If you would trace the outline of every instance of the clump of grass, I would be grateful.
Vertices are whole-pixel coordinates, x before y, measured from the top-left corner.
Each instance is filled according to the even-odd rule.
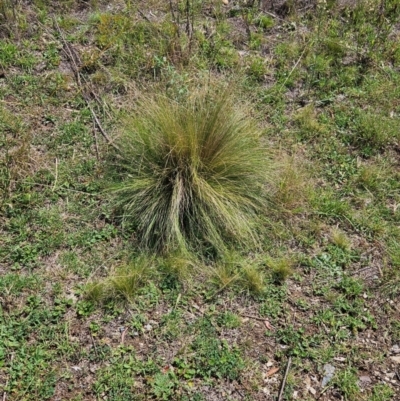
[[[190,285],[193,269],[195,267],[195,263],[189,255],[183,255],[179,253],[175,253],[165,258],[160,258],[159,265],[160,269],[164,276],[165,280],[171,280],[177,283],[185,285]]]
[[[331,234],[330,239],[333,244],[345,251],[346,251],[350,250],[351,246],[351,242],[347,235],[344,232],[337,228],[334,228],[331,232]]]
[[[239,255],[234,252],[227,252],[224,258],[213,266],[209,266],[208,271],[210,275],[210,279],[211,283],[218,287],[218,292],[219,292],[227,288],[232,287],[240,281],[241,276],[242,260]]]
[[[259,132],[226,91],[212,96],[210,92],[202,91],[179,102],[161,96],[151,99],[143,99],[135,116],[121,136],[118,143],[119,153],[117,157],[119,183],[112,186],[116,204],[121,208],[124,220],[135,225],[141,247],[165,253],[178,249],[201,251],[210,251],[214,254],[222,253],[228,243],[242,244],[257,244],[257,236],[253,227],[257,216],[265,212],[266,200],[264,191],[265,173],[268,169],[266,153],[259,140]]]
[[[293,274],[293,260],[288,257],[274,258],[268,257],[265,262],[266,266],[270,269],[272,273],[272,279],[277,283],[281,284],[285,282],[287,278]]]
[[[101,303],[110,300],[117,300],[125,302],[131,302],[140,290],[146,285],[152,274],[153,260],[149,258],[142,257],[127,264],[120,266],[108,277],[100,281],[89,283],[86,288],[85,294],[87,299],[97,303]]]
[[[256,266],[252,264],[248,264],[244,266],[241,272],[241,282],[242,286],[248,290],[251,294],[257,295],[262,293],[265,287],[265,279],[264,275],[260,269]]]
[[[299,129],[301,137],[305,139],[310,139],[316,136],[324,134],[327,130],[325,126],[318,121],[318,115],[313,104],[310,104],[298,110],[294,118],[295,121]]]

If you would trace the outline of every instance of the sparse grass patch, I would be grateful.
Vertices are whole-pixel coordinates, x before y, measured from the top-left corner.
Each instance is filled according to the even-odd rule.
[[[387,146],[392,144],[397,141],[399,138],[400,127],[398,121],[389,117],[379,114],[375,114],[369,111],[359,110],[355,115],[354,120],[351,126],[351,131],[345,138],[346,141],[360,150],[364,156],[370,156],[384,150]]]
[[[299,129],[299,133],[302,138],[306,139],[311,140],[317,136],[322,135],[327,132],[326,127],[318,121],[318,116],[314,106],[311,104],[299,109],[295,115],[294,121],[298,124]]]
[[[372,391],[372,394],[368,397],[368,401],[388,401],[393,399],[392,397],[395,395],[393,390],[387,384],[383,383],[384,384],[379,384],[375,385]]]
[[[142,257],[119,267],[108,277],[104,280],[88,284],[86,291],[86,297],[90,300],[100,303],[112,300],[117,300],[125,302],[132,302],[140,290],[147,284],[147,280],[151,277],[153,271],[154,261],[151,257],[148,258]]]
[[[277,206],[279,215],[295,214],[305,212],[307,212],[310,206],[308,203],[312,193],[312,184],[308,173],[303,165],[301,164],[296,156],[290,157],[284,154],[279,156],[279,162],[276,163],[276,167],[273,176],[271,192],[271,203]]]
[[[245,363],[242,357],[240,350],[237,346],[230,346],[224,341],[218,339],[216,331],[209,319],[203,318],[196,321],[197,335],[190,345],[190,353],[185,356],[179,357],[174,360],[174,365],[178,374],[188,378],[200,377],[205,378],[222,378],[232,380],[237,380],[240,376],[241,371],[245,368]]]
[[[351,367],[349,367],[339,372],[337,376],[335,381],[337,386],[343,394],[346,401],[357,401],[360,397],[360,390],[358,384],[358,378],[355,369]]]

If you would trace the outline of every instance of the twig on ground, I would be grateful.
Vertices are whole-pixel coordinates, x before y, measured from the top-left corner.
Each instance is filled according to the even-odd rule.
[[[96,129],[96,123],[94,119],[95,118],[92,118],[93,122],[93,134],[95,142],[96,153],[96,157],[98,161],[100,159],[99,154],[98,142],[97,138]]]
[[[54,17],[54,25],[58,32],[62,41],[63,45],[63,49],[73,71],[78,87],[82,91],[82,95],[92,115],[92,117],[96,125],[100,132],[109,144],[119,151],[119,149],[111,140],[103,128],[98,118],[90,104],[90,95],[102,106],[101,102],[97,95],[90,88],[86,93],[82,84],[82,79],[87,85],[87,83],[80,73],[80,65],[82,64],[79,56],[73,48],[67,41],[64,36],[58,24],[56,19]]]
[[[180,301],[181,297],[181,293],[179,293],[176,300],[175,305],[173,309],[174,310],[176,310]]]
[[[222,292],[235,280],[239,277],[239,274],[237,274],[233,277],[226,283],[216,291],[215,290],[214,294],[210,297],[213,298],[217,295]]]
[[[90,336],[94,350],[97,358],[99,357],[96,345],[94,339],[92,335],[92,333],[90,333]]]
[[[240,313],[239,315],[243,317],[245,317],[256,320],[261,321],[265,321],[269,319],[264,318],[251,315],[244,314]]]
[[[121,345],[125,344],[124,343],[126,334],[128,330],[128,326],[122,333],[121,338]]]
[[[308,47],[305,47],[302,52],[300,56],[296,62],[292,69],[281,86],[280,89],[282,89],[288,80],[289,79],[296,68],[301,60],[307,48]]]
[[[92,107],[91,106],[86,96],[85,95],[83,96],[95,122],[100,132],[109,144],[115,148],[115,149],[119,150],[119,149],[111,140],[107,134],[104,130]]]
[[[276,19],[283,21],[283,19],[276,15],[272,13],[267,11],[263,11],[263,13],[271,16]]]
[[[277,401],[281,401],[282,399],[285,387],[288,374],[290,369],[291,363],[291,357],[289,357],[287,364],[286,370],[282,381],[280,390],[279,395]]]
[[[274,330],[275,328],[269,321],[267,318],[263,318],[251,315],[244,314],[240,314],[240,316],[245,317],[256,320],[264,322],[265,325],[268,330]]]
[[[52,192],[54,192],[56,188],[58,177],[58,160],[56,157],[55,162],[55,178],[54,183],[52,188]]]
[[[317,400],[319,400],[325,392],[333,386],[333,384],[329,384],[331,385],[326,386],[320,393],[316,399]]]

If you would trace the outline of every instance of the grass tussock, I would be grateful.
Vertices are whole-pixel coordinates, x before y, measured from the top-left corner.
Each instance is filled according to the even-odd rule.
[[[142,257],[131,262],[118,267],[113,273],[103,280],[89,283],[86,288],[85,294],[87,299],[97,303],[107,302],[109,300],[118,300],[124,302],[132,302],[140,290],[145,286],[152,276],[154,260],[148,258]]]
[[[266,202],[264,187],[268,167],[265,149],[260,144],[258,130],[227,92],[212,95],[208,92],[201,92],[178,102],[161,96],[142,100],[140,107],[119,139],[118,170],[118,183],[113,186],[116,204],[122,209],[123,219],[135,225],[138,241],[143,248],[165,253],[178,249],[213,252],[218,254],[226,248],[226,244],[257,244],[257,235],[254,228],[256,216],[265,212]]]

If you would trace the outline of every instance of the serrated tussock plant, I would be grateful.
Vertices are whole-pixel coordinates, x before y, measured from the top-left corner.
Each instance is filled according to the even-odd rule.
[[[264,213],[266,204],[265,185],[268,158],[260,140],[260,133],[252,122],[238,106],[227,92],[212,95],[204,91],[178,102],[161,96],[143,99],[136,113],[128,123],[118,141],[119,153],[117,159],[118,183],[112,187],[116,203],[121,209],[124,220],[134,224],[138,241],[142,247],[164,253],[178,250],[218,253],[223,251],[227,244],[257,244],[257,236],[254,224],[258,216]]]

